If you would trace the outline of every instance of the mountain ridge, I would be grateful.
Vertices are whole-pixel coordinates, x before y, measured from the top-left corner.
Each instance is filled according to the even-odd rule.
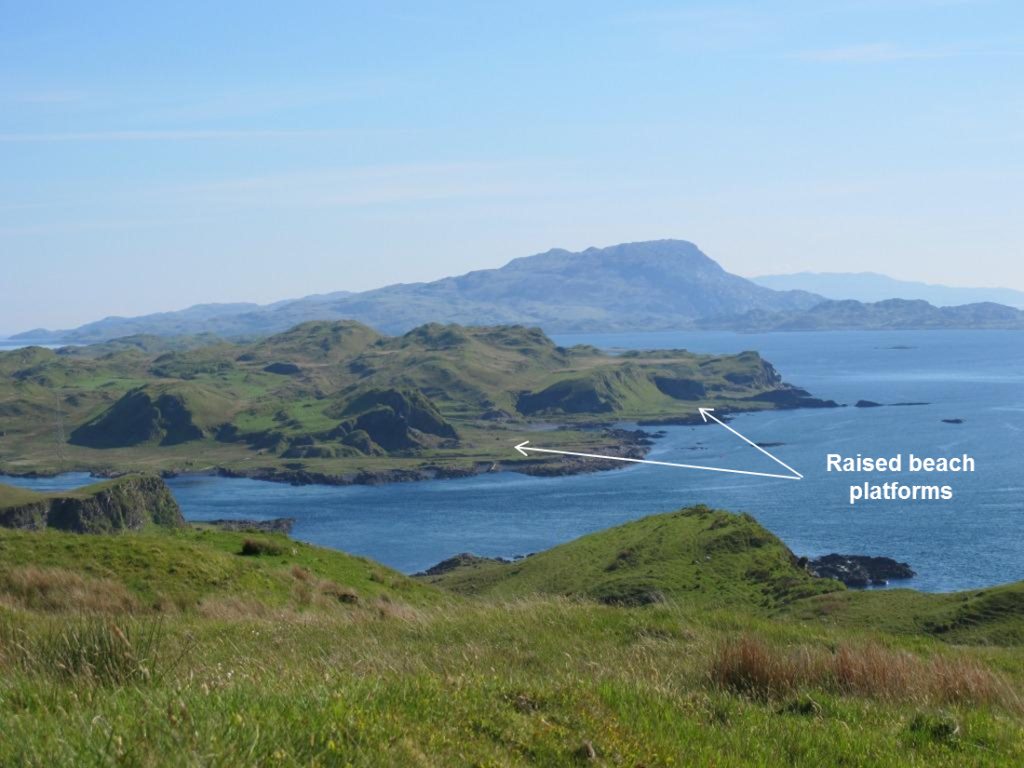
[[[542,326],[549,332],[596,330],[677,329],[704,317],[754,310],[777,311],[807,309],[822,299],[806,292],[781,292],[762,287],[727,271],[688,240],[659,240],[623,244],[574,252],[559,248],[513,260],[504,266],[422,283],[400,283],[355,294],[342,292],[281,301],[267,305],[199,305],[174,313],[160,313],[132,318],[107,318],[72,329],[53,331],[38,329],[13,336],[15,340],[55,343],[97,343],[129,335],[151,334],[160,336],[211,333],[224,337],[270,335],[310,320],[357,320],[387,333],[402,333],[428,322],[457,323],[465,325],[521,324]]]
[[[756,284],[776,290],[806,290],[833,300],[854,300],[871,303],[889,299],[924,300],[938,307],[991,302],[1024,309],[1024,292],[1008,288],[980,287],[961,287],[897,279],[877,272],[805,272],[757,276],[748,278]]]

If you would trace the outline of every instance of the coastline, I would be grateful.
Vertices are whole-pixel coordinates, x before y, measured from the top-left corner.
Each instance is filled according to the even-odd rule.
[[[297,486],[315,485],[330,486],[378,485],[464,478],[496,472],[511,472],[537,477],[561,477],[625,469],[625,462],[573,456],[563,456],[557,459],[549,458],[475,461],[465,465],[445,465],[427,461],[413,469],[378,469],[367,468],[336,474],[303,468],[283,468],[268,466],[241,469],[216,465],[201,470],[181,472],[173,469],[162,469],[157,472],[163,478],[187,476],[214,476],[251,479]],[[627,429],[604,423],[591,425],[602,430],[614,441],[602,452],[611,456],[633,459],[644,459],[662,433],[645,431],[642,427],[679,426],[708,426],[700,414],[690,413],[681,415],[634,421],[638,429]],[[768,410],[784,411],[801,409],[842,408],[847,405],[814,397],[804,389],[793,386],[750,399],[755,402],[768,405]],[[135,473],[133,470],[97,469],[93,467],[72,465],[57,471],[2,469],[0,473],[9,477],[38,478],[56,477],[68,473],[88,473],[92,478],[107,479]],[[716,411],[722,421],[729,422],[733,415],[761,411],[764,407],[754,410],[719,407]]]

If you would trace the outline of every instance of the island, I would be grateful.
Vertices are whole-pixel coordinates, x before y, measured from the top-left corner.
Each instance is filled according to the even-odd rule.
[[[170,474],[207,472],[297,483],[364,484],[462,476],[501,469],[548,475],[607,469],[617,461],[522,457],[512,447],[543,429],[547,441],[565,450],[614,456],[643,457],[652,443],[650,432],[615,428],[617,422],[700,424],[699,407],[712,407],[720,414],[781,408],[834,406],[786,383],[770,363],[751,351],[733,355],[699,355],[679,349],[609,355],[591,346],[559,347],[539,329],[520,326],[469,327],[429,323],[400,336],[386,336],[354,320],[303,323],[283,333],[247,342],[229,342],[213,337],[185,339],[137,337],[57,350],[29,347],[0,354],[0,410],[5,420],[0,445],[0,474],[53,473],[75,469],[105,476],[140,470]]]

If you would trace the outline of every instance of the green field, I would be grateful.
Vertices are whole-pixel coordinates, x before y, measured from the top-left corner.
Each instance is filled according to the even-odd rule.
[[[807,576],[783,544],[749,517],[697,508],[648,518],[595,534],[514,563],[469,561],[440,576],[410,579],[371,561],[299,543],[279,535],[151,527],[137,533],[95,536],[0,529],[0,765],[586,765],[1013,766],[1024,760],[1024,712],[1018,692],[1024,679],[1020,611],[1001,596],[1017,586],[935,597],[903,590],[862,593]],[[927,622],[982,598],[994,601],[953,634]]]

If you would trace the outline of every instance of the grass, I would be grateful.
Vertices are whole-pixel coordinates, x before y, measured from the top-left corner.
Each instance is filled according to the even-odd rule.
[[[483,582],[452,581],[459,594],[406,578],[378,564],[267,533],[257,537],[205,528],[97,536],[0,531],[0,765],[207,765],[732,766],[909,766],[1018,765],[1024,761],[1024,716],[1018,692],[1024,682],[1024,650],[1019,646],[957,646],[923,630],[888,631],[874,620],[885,612],[881,601],[839,623],[803,611],[827,598],[860,606],[845,589],[817,596],[795,577],[784,546],[747,517],[698,508],[637,521],[498,569]],[[641,575],[657,580],[664,599],[638,607],[604,599]],[[895,595],[891,613],[902,613],[909,603],[899,591]],[[267,555],[242,556],[248,543]]]
[[[7,585],[6,597],[21,606],[44,609],[48,600],[56,607],[72,607],[74,594],[91,591],[101,601],[111,580],[116,581],[131,601],[144,611],[197,610],[202,604],[229,601],[258,601],[271,609],[292,606],[299,581],[295,568],[315,575],[318,579],[358,591],[368,599],[392,599],[416,605],[435,603],[443,597],[437,592],[372,561],[308,545],[275,533],[260,536],[261,543],[281,551],[273,557],[245,557],[241,553],[249,534],[192,528],[179,531],[151,530],[132,535],[92,536],[51,531],[29,532],[0,529],[0,585]],[[10,587],[17,584],[34,584],[38,587]],[[46,583],[45,575],[51,576],[53,583]]]
[[[610,608],[553,597],[507,602],[490,600],[388,612],[358,606],[288,618],[209,618],[184,616],[165,624],[156,643],[123,659],[119,637],[98,619],[79,635],[98,654],[67,672],[43,662],[61,631],[52,622],[17,619],[28,664],[6,660],[0,687],[0,763],[47,765],[107,764],[332,765],[722,765],[1014,765],[1024,758],[1019,713],[999,697],[937,696],[926,686],[872,682],[869,687],[849,688],[814,676],[766,696],[725,685],[717,678],[731,635],[711,616],[692,615],[669,606],[635,609]],[[768,659],[787,653],[790,632],[755,624],[747,630],[761,638]],[[803,640],[809,653],[825,655],[836,635]],[[895,650],[909,655],[915,668],[933,669],[927,656]],[[1008,684],[1021,682],[1017,662]],[[89,665],[112,671],[97,676]]]

